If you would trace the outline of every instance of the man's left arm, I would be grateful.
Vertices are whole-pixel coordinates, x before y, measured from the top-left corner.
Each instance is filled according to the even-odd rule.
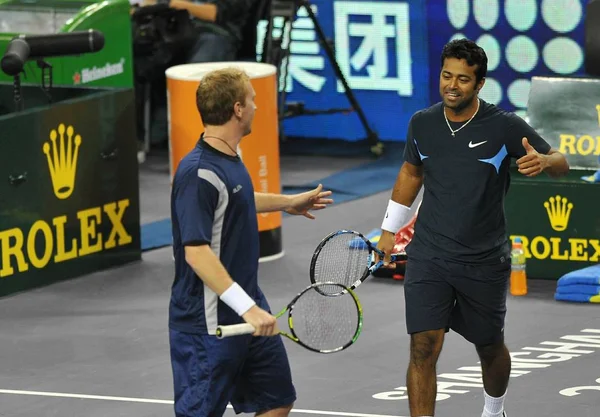
[[[517,158],[516,162],[520,173],[530,177],[536,176],[545,171],[551,177],[556,178],[566,175],[569,171],[569,166],[565,156],[556,149],[551,147],[528,123],[519,116],[513,115],[509,126],[510,141],[508,145],[510,154]]]
[[[150,6],[158,4],[164,4],[171,8],[181,10],[185,10],[192,16],[198,19],[211,22],[216,22],[219,12],[217,7],[215,4],[207,3],[197,3],[192,0],[141,0],[141,6]]]
[[[257,213],[261,213],[278,211],[285,210],[289,208],[291,203],[291,197],[292,196],[288,195],[269,193],[254,192],[255,201],[256,209]]]
[[[170,0],[169,7],[176,9],[182,10],[186,10],[192,16],[198,19],[210,22],[216,22],[219,11],[217,6],[215,4],[207,3],[196,3],[192,0]]]
[[[550,176],[554,178],[560,177],[565,175],[569,172],[570,168],[565,156],[555,148],[551,148],[549,152],[545,157],[547,163],[546,167],[543,171],[547,173]]]
[[[234,19],[239,15],[244,15],[251,12],[253,6],[256,0],[221,0],[218,4],[192,0],[170,0],[170,7],[174,8],[187,10],[191,15],[199,19],[216,23],[222,25],[227,22]]]
[[[554,148],[550,149],[547,154],[539,153],[528,141],[528,137],[523,137],[522,141],[526,154],[517,160],[518,171],[522,174],[531,177],[536,176],[545,171],[551,178],[557,178],[566,175],[569,171],[569,165],[564,155]]]
[[[256,209],[258,213],[270,212],[283,210],[289,214],[296,215],[302,215],[313,220],[316,217],[309,211],[323,209],[328,205],[333,203],[333,199],[327,198],[333,193],[330,191],[323,191],[323,187],[321,183],[315,189],[303,193],[288,195],[256,192],[254,193]]]

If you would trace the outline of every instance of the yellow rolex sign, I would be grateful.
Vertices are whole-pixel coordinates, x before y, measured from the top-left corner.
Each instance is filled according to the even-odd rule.
[[[553,180],[541,176],[537,179],[522,178],[513,173],[513,180],[506,200],[506,216],[511,240],[521,236],[527,261],[527,271],[530,276],[540,278],[557,279],[566,273],[592,265],[600,262],[600,216],[598,216],[598,204],[600,200],[600,186],[581,181],[571,173],[569,177],[559,180]]]
[[[74,189],[76,169],[77,165],[79,148],[81,144],[81,137],[79,134],[75,135],[73,125],[66,128],[64,124],[60,124],[56,130],[52,129],[50,133],[50,138],[51,144],[47,142],[43,144],[43,151],[47,158],[49,172],[51,177],[55,196],[60,199],[65,199],[69,197]]]
[[[558,151],[566,155],[576,155],[584,157],[589,156],[596,157],[596,163],[592,160],[592,168],[596,167],[600,168],[600,164],[597,163],[600,157],[600,103],[595,106],[596,115],[594,114],[591,105],[585,109],[590,119],[594,119],[594,116],[597,116],[598,128],[593,125],[588,130],[591,132],[596,132],[596,134],[592,133],[576,134],[571,131],[567,132],[565,127],[565,132],[559,133]],[[575,162],[576,166],[579,162]],[[600,96],[597,100],[600,101]]]
[[[598,238],[576,237],[564,237],[557,233],[552,233],[556,236],[522,236],[525,253],[527,258],[559,260],[563,261],[567,260],[581,262],[600,262],[600,241]],[[573,203],[569,202],[567,198],[558,195],[550,197],[544,204],[548,215],[548,220],[551,227],[554,232],[563,232],[567,229],[571,213],[574,207]]]
[[[62,105],[47,109],[37,114],[14,114],[14,121],[6,120],[21,141],[14,139],[1,144],[0,163],[11,169],[13,180],[0,187],[8,207],[2,207],[0,225],[0,295],[73,277],[135,260],[140,258],[139,225],[139,206],[135,131],[132,125],[134,119],[133,108],[127,102],[133,98],[127,91],[120,91],[123,101],[116,100],[109,95],[88,99],[74,106]],[[27,159],[15,156],[27,153]],[[32,138],[28,143],[20,138]]]
[[[600,80],[587,78],[533,77],[529,96],[527,113],[530,125],[555,148],[564,153],[572,169],[600,169]]]
[[[567,197],[562,197],[559,195],[551,196],[548,200],[544,202],[544,206],[548,215],[548,219],[552,228],[556,231],[562,232],[567,228],[571,212],[573,208],[573,203],[568,201]]]

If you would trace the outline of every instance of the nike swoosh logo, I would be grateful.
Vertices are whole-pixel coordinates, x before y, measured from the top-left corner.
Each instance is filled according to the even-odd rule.
[[[473,143],[471,140],[468,145],[470,149],[471,148],[474,148],[483,144],[487,142],[488,141],[477,142],[479,143]]]

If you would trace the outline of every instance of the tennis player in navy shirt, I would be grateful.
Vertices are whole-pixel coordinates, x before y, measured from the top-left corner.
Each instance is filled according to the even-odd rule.
[[[171,355],[174,383],[175,415],[179,417],[222,416],[228,403],[232,404],[236,413],[255,413],[267,417],[288,416],[296,397],[286,352],[268,303],[257,282],[259,247],[257,213],[281,210],[314,219],[311,211],[322,209],[332,203],[330,191],[323,191],[321,185],[312,191],[294,195],[255,193],[249,174],[236,151],[240,139],[250,133],[256,107],[254,101],[255,93],[248,76],[242,70],[233,67],[214,71],[204,76],[197,90],[197,104],[205,129],[194,149],[181,160],[174,176],[171,200],[171,209],[175,273],[169,309],[169,320]],[[249,322],[255,329],[255,334],[217,339],[215,333],[217,325],[228,325]]]
[[[447,330],[452,329],[474,345],[481,363],[485,399],[482,417],[505,417],[504,404],[511,368],[511,358],[504,341],[504,328],[508,282],[510,273],[510,246],[505,224],[504,199],[509,187],[509,168],[511,159],[515,159],[520,174],[531,177],[544,173],[554,177],[565,175],[569,169],[566,158],[550,145],[519,116],[505,111],[479,98],[479,91],[484,87],[487,68],[487,58],[484,50],[469,39],[450,41],[443,49],[439,82],[442,101],[414,114],[409,123],[404,159],[382,222],[382,234],[377,247],[385,253],[384,262],[388,263],[395,243],[394,235],[408,221],[409,209],[423,185],[424,191],[412,240],[406,247],[408,258],[404,283],[407,332],[411,335],[407,386],[411,416],[426,417],[434,416],[436,395],[436,366]]]

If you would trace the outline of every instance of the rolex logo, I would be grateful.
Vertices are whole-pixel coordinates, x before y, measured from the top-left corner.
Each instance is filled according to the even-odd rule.
[[[573,203],[569,202],[567,198],[558,195],[555,197],[550,197],[548,201],[544,202],[544,206],[547,212],[551,226],[556,231],[564,231],[567,227],[572,209],[573,209]]]
[[[71,125],[66,128],[64,124],[60,124],[57,129],[52,129],[49,136],[52,144],[46,142],[43,146],[43,151],[46,155],[54,191],[57,198],[62,199],[67,199],[73,191],[74,187],[78,154],[79,147],[81,143],[81,138],[80,134],[74,135],[74,129]]]

